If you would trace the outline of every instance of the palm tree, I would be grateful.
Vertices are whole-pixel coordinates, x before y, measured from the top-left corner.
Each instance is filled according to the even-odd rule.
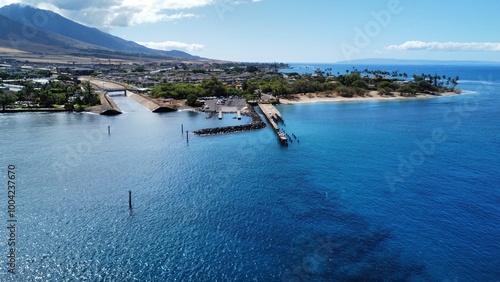
[[[457,77],[451,80],[452,88],[452,89],[456,89],[455,88],[458,83],[459,78],[457,75]]]
[[[440,76],[436,74],[435,74],[433,78],[434,80],[434,86],[437,86],[438,85],[438,81],[440,78]]]
[[[88,105],[92,105],[97,103],[97,96],[93,90],[91,83],[89,81],[85,81],[83,84],[83,102]]]

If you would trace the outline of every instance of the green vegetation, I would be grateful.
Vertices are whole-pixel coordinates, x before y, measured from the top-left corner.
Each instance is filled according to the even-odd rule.
[[[216,97],[223,96],[226,94],[224,85],[215,77],[210,78],[212,79],[206,79],[202,81],[201,86],[203,93],[204,96],[214,96]]]
[[[188,95],[193,95],[197,97],[199,96],[198,94],[202,92],[201,87],[197,85],[188,83],[176,83],[178,84],[170,83],[163,83],[151,89],[151,96],[156,98],[160,98],[160,97],[164,98],[183,99],[187,99]]]
[[[14,74],[8,74],[8,73],[4,71],[0,71],[0,79],[3,80],[8,80],[29,79],[35,79],[39,78],[50,77],[51,75],[51,71],[47,70],[37,70],[39,71],[31,72],[27,71],[21,72]]]
[[[16,98],[14,94],[10,91],[5,91],[2,89],[0,89],[0,106],[2,106],[2,110],[5,110],[6,106],[11,104],[15,102],[16,100]]]
[[[66,77],[61,77],[65,81],[50,81],[45,84],[30,82],[22,82],[23,89],[17,92],[7,91],[0,91],[0,103],[4,111],[7,106],[17,101],[18,101],[23,105],[36,108],[56,108],[63,105],[72,105],[76,108],[84,108],[100,104],[100,100],[99,97],[92,88],[91,82],[85,82],[83,83],[69,79]]]
[[[82,84],[83,92],[83,100],[82,98],[83,105],[92,106],[100,104],[99,96],[93,91],[91,83],[88,81],[87,81]]]
[[[337,76],[318,70],[313,74],[300,75],[296,73],[289,73],[286,78],[274,78],[266,80],[259,80],[245,83],[246,87],[242,88],[249,94],[253,93],[257,88],[263,93],[270,93],[277,97],[286,97],[290,95],[304,93],[333,93],[345,97],[364,96],[370,91],[377,91],[382,95],[393,95],[397,92],[405,96],[414,96],[418,93],[436,94],[454,90],[457,84],[458,77],[453,79],[449,77],[436,75],[414,75],[412,81],[402,80],[409,77],[406,73],[375,71],[364,70],[363,73],[355,69],[351,71],[347,70],[345,74],[338,73]]]
[[[436,94],[454,90],[459,77],[453,79],[449,77],[436,75],[415,75],[409,82],[407,73],[364,70],[360,72],[356,69],[348,70],[343,74],[331,75],[331,69],[326,72],[317,69],[314,74],[301,75],[297,73],[291,73],[280,76],[275,73],[271,75],[261,72],[254,66],[247,66],[245,71],[254,73],[240,84],[232,83],[224,83],[214,76],[197,84],[184,82],[180,83],[163,83],[153,88],[151,93],[154,98],[188,99],[187,104],[192,105],[199,105],[195,99],[208,96],[217,97],[239,96],[249,100],[260,99],[262,94],[270,94],[276,98],[288,98],[293,95],[297,94],[320,93],[328,95],[338,95],[344,97],[364,97],[369,91],[377,91],[380,95],[387,96],[401,95],[407,97],[415,96],[417,93]],[[241,73],[242,68],[232,68],[231,72]],[[196,69],[192,72],[202,72]]]
[[[187,99],[187,105],[200,105],[199,103],[195,103],[194,97],[198,98],[210,96],[218,97],[225,96],[241,96],[245,94],[245,92],[234,87],[225,85],[215,77],[203,80],[201,84],[181,83],[163,83],[151,89],[151,96],[155,98]]]
[[[189,106],[195,106],[198,99],[196,95],[192,94],[190,94],[187,96],[187,100],[186,104]]]

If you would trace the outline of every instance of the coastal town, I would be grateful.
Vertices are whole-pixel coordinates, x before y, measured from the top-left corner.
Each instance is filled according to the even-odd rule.
[[[113,62],[93,64],[77,64],[73,62],[55,64],[13,61],[0,62],[0,101],[3,111],[42,108],[56,108],[70,104],[77,105],[76,110],[84,110],[89,106],[94,106],[98,101],[83,101],[86,91],[91,92],[100,88],[99,84],[92,85],[92,89],[86,89],[81,79],[113,82],[162,103],[174,102],[174,108],[186,106],[203,107],[203,103],[196,103],[207,97],[225,98],[235,96],[251,101],[264,101],[279,102],[279,98],[288,103],[305,98],[319,97],[328,98],[342,97],[346,98],[415,97],[423,94],[436,95],[455,91],[458,78],[426,74],[409,79],[407,74],[365,70],[346,70],[345,74],[327,72],[317,69],[314,74],[299,74],[295,72],[279,72],[289,66],[285,64],[216,63],[198,62],[165,62],[144,64],[139,62],[129,63]],[[187,101],[190,93],[196,96],[194,101]],[[185,102],[179,104],[179,99]]]
[[[407,73],[387,72],[366,69],[362,71],[354,69],[334,74],[331,69],[324,70],[316,69],[313,74],[300,74],[292,71],[280,72],[290,67],[286,64],[272,63],[253,64],[249,63],[188,62],[176,61],[150,62],[146,64],[141,62],[101,62],[94,64],[77,64],[73,62],[55,64],[12,61],[4,61],[0,66],[0,111],[8,113],[34,111],[88,111],[104,115],[116,115],[122,113],[108,93],[121,92],[153,112],[169,112],[181,109],[189,109],[207,113],[207,119],[216,116],[221,120],[226,113],[236,113],[239,120],[242,115],[251,116],[251,122],[245,125],[204,129],[193,132],[199,135],[218,134],[259,129],[267,126],[253,107],[257,105],[275,132],[280,142],[286,144],[294,140],[277,125],[284,120],[273,105],[278,103],[287,104],[314,102],[342,101],[355,101],[373,99],[392,99],[425,98],[460,93],[455,89],[458,79],[439,75],[415,75],[409,80]]]
[[[164,62],[152,64],[130,63],[118,63],[114,62],[93,64],[76,64],[72,61],[65,64],[54,64],[13,61],[5,61],[0,64],[0,88],[3,93],[11,93],[9,100],[2,93],[2,111],[27,108],[51,108],[56,105],[79,102],[78,98],[84,98],[80,90],[84,91],[80,78],[87,77],[104,81],[110,81],[122,84],[140,93],[149,93],[152,88],[163,83],[170,83],[174,84],[181,83],[198,84],[205,80],[214,77],[226,86],[241,90],[243,83],[249,81],[275,78],[282,76],[278,72],[279,68],[287,67],[283,64],[249,64],[227,63],[221,64],[217,63],[177,62]],[[66,101],[60,97],[44,103],[44,97],[38,97],[36,94],[60,82],[58,92],[52,90],[51,93],[65,93]],[[18,95],[28,91],[34,92],[27,95]],[[98,90],[99,85],[94,85],[93,89]],[[30,99],[19,99],[25,97]]]

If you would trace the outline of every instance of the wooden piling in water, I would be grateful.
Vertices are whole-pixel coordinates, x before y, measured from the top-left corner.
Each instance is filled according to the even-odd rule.
[[[108,136],[110,133],[110,126],[108,126]]]
[[[186,139],[188,143],[189,141],[189,131],[186,131]]]
[[[129,189],[129,209],[132,209],[132,193]]]

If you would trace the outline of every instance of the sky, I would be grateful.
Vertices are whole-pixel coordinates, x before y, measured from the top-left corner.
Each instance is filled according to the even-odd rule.
[[[295,0],[87,0],[83,1],[65,0],[0,0],[0,6],[13,3],[22,3],[53,11],[80,23],[103,30],[117,36],[157,49],[169,50],[176,49],[206,58],[247,62],[327,63],[368,58],[385,58],[423,60],[468,60],[500,62],[500,16],[500,0],[473,1],[439,0]]]

